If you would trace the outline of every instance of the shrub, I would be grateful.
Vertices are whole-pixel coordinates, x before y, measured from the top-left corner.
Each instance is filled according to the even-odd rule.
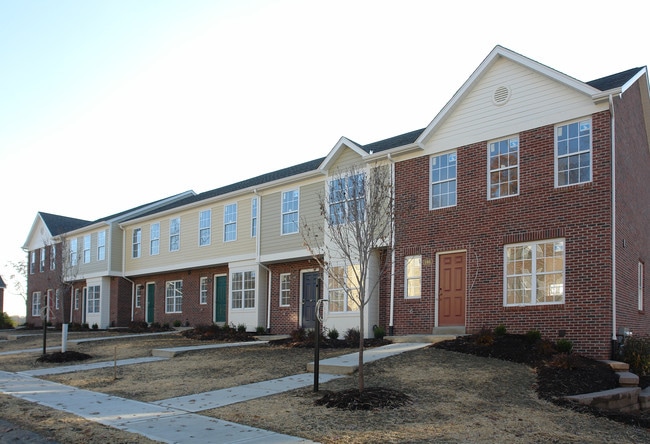
[[[176,320],[173,322],[173,326],[176,327],[181,327],[182,323],[180,320]]]
[[[0,329],[4,329],[13,328],[14,326],[13,320],[11,319],[7,313],[3,312],[4,313],[0,313]]]
[[[339,336],[339,332],[336,328],[332,328],[328,330],[327,336],[332,340],[338,340]]]
[[[533,344],[540,340],[541,340],[541,335],[540,331],[536,330],[530,330],[524,334],[527,342],[531,344]]]
[[[573,348],[573,342],[567,339],[559,339],[556,343],[556,348],[559,353],[564,353],[569,354],[571,353]]]
[[[381,340],[385,337],[386,333],[384,328],[379,326],[375,326],[377,325],[373,326],[373,330],[374,338],[377,339]]]
[[[242,333],[246,332],[247,328],[246,324],[245,323],[241,323],[237,325],[237,331],[241,333]]]
[[[505,325],[503,324],[499,324],[494,330],[495,335],[499,336],[503,336],[507,333],[507,329]]]
[[[259,335],[264,335],[266,332],[266,328],[263,326],[260,326],[256,327],[256,333]]]
[[[360,330],[357,328],[351,328],[347,330],[345,334],[344,339],[349,345],[359,345],[360,337]]]
[[[92,329],[94,330],[98,330],[99,328],[99,327],[97,323],[95,323],[92,325]]]
[[[476,334],[476,342],[478,345],[487,346],[491,346],[494,342],[495,338],[494,333],[490,330],[486,328],[485,328],[480,331],[480,332]]]
[[[622,351],[622,360],[630,365],[630,371],[638,375],[643,376],[650,375],[650,337],[638,337],[630,336],[625,339]]]
[[[304,328],[301,327],[292,331],[290,335],[293,342],[302,342],[306,341],[307,337],[307,333]]]

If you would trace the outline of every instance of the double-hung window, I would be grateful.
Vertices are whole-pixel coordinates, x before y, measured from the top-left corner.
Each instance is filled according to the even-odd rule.
[[[84,244],[83,251],[83,259],[84,263],[89,263],[91,259],[91,236],[89,235],[85,235],[83,239]]]
[[[36,253],[35,251],[31,251],[30,254],[30,264],[29,266],[30,274],[34,274],[35,272]]]
[[[201,277],[200,280],[200,288],[199,303],[202,304],[207,304],[208,294],[208,278],[206,277]]]
[[[76,288],[74,291],[74,310],[79,310],[80,304],[80,292],[81,292],[79,288]]]
[[[225,206],[224,209],[224,242],[236,241],[237,237],[237,203],[233,203]]]
[[[241,272],[233,272],[231,276],[231,293],[232,309],[250,309],[255,308],[256,278],[255,271],[245,271]]]
[[[78,251],[77,238],[74,238],[70,240],[70,247],[69,251],[70,263],[71,266],[76,266],[78,262]]]
[[[44,247],[40,249],[40,255],[39,270],[40,272],[44,272],[45,268],[45,258],[46,254],[45,249]]]
[[[174,218],[170,220],[169,231],[170,235],[169,240],[169,252],[179,251],[180,247],[180,218]]]
[[[150,255],[158,255],[160,247],[160,223],[154,223],[150,225]]]
[[[556,132],[555,142],[556,146],[556,186],[559,187],[588,182],[592,181],[592,142],[591,119],[587,119],[556,126],[555,132]]]
[[[510,245],[505,246],[504,257],[505,268],[504,291],[504,306],[553,304],[564,303],[564,295],[565,241],[561,239]]]
[[[456,151],[431,157],[430,165],[431,171],[430,205],[430,209],[434,209],[455,206],[457,201],[457,154]]]
[[[517,136],[489,143],[488,146],[489,182],[488,186],[489,198],[492,199],[515,195],[519,194],[519,140]]]
[[[97,244],[98,242],[97,249],[97,257],[98,261],[104,260],[105,259],[106,237],[106,231],[101,231],[97,233]]]
[[[137,308],[141,308],[143,289],[143,285],[136,285],[135,300],[135,307]]]
[[[135,258],[139,258],[141,255],[141,228],[137,228],[133,230],[132,241],[132,257]]]
[[[56,266],[56,256],[57,254],[56,245],[52,245],[51,247],[50,260],[50,270],[55,270]]]
[[[282,214],[282,219],[281,223],[282,227],[282,234],[290,234],[298,232],[298,219],[299,197],[299,190],[290,190],[282,193],[282,206],[281,210]]]
[[[365,174],[361,173],[334,179],[329,182],[329,214],[331,225],[337,225],[359,221],[363,221],[365,216],[365,205],[366,201],[365,188]]]
[[[166,284],[166,298],[165,313],[178,313],[182,312],[183,283],[182,280],[178,280],[174,281],[168,281]]]
[[[280,295],[279,306],[290,306],[290,279],[291,273],[284,273],[280,275]]]
[[[421,298],[422,264],[422,257],[418,255],[419,256],[409,256],[405,258],[405,276],[406,298]]]
[[[210,245],[211,241],[211,210],[205,210],[200,212],[199,217],[199,245],[202,246]]]
[[[32,316],[37,317],[41,315],[40,310],[41,312],[41,292],[34,292],[32,295]]]
[[[90,314],[96,313],[100,313],[100,286],[91,286],[87,288],[87,313]]]
[[[359,287],[358,283],[359,273],[359,265],[352,266],[339,266],[331,267],[328,276],[328,284],[329,312],[350,312],[359,310]]]
[[[256,237],[257,235],[257,230],[258,208],[258,199],[259,198],[255,197],[251,199],[251,237]]]

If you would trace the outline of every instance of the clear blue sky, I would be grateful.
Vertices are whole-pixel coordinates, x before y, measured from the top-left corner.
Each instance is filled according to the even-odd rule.
[[[364,144],[426,126],[497,43],[583,81],[650,63],[647,17],[643,1],[548,1],[534,4],[520,1],[465,2],[403,1],[195,0],[0,0],[0,160],[1,172],[0,273],[8,281],[7,261],[25,258],[21,248],[38,210],[90,220],[189,189],[199,192],[326,155],[342,135]],[[11,314],[24,313],[21,298],[13,294],[10,281],[4,308]]]

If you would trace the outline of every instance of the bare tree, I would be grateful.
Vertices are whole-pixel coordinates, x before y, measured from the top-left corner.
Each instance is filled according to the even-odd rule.
[[[329,310],[359,310],[359,391],[364,391],[364,376],[363,365],[365,310],[377,290],[382,275],[390,270],[390,252],[393,247],[394,213],[394,188],[390,165],[356,165],[340,170],[328,180],[325,193],[319,197],[320,218],[317,222],[303,219],[301,232],[306,247],[327,275],[329,291]]]
[[[26,260],[16,262],[14,261],[9,261],[8,264],[14,271],[9,277],[13,284],[15,293],[21,296],[25,304],[25,314],[28,315],[28,308],[27,301],[28,303],[27,290],[27,264]]]

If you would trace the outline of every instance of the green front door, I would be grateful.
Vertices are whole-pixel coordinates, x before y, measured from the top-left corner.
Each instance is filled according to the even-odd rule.
[[[214,323],[226,322],[227,296],[227,276],[216,276],[215,279],[215,291],[214,314]]]
[[[147,284],[146,305],[147,309],[146,316],[146,322],[153,323],[154,321],[154,311],[155,303],[154,299],[155,289],[155,284],[150,283]]]

